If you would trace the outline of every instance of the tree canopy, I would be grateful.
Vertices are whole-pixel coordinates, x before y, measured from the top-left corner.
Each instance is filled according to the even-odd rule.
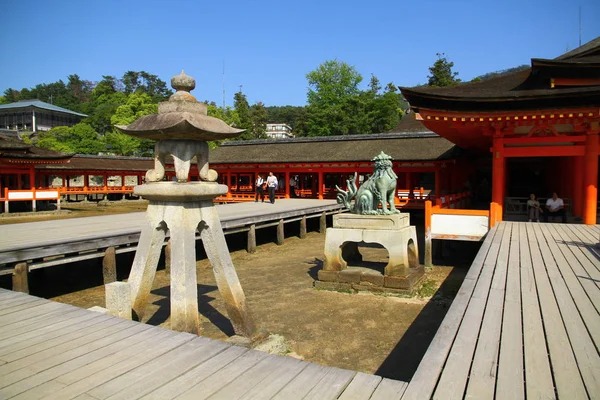
[[[246,95],[240,91],[234,94],[233,107],[220,107],[213,101],[206,101],[208,115],[222,119],[230,125],[246,131],[236,140],[261,139],[266,138],[266,123],[284,123],[290,125],[296,136],[363,134],[386,132],[398,124],[407,105],[394,82],[390,82],[385,85],[372,73],[366,83],[356,67],[336,59],[324,62],[306,74],[308,86],[306,106],[268,106],[259,101],[250,104]],[[87,154],[110,153],[120,155],[152,155],[154,143],[122,134],[113,125],[127,125],[142,116],[157,112],[157,104],[168,99],[172,92],[158,76],[145,71],[127,71],[120,77],[105,74],[100,81],[85,80],[76,74],[69,75],[63,80],[20,89],[8,88],[0,98],[0,104],[32,99],[38,99],[88,116],[74,127],[57,127],[32,138],[38,146],[59,151]],[[447,61],[443,54],[438,54],[438,61],[429,71],[436,76],[443,76],[442,72],[447,68],[449,76],[457,82],[456,73],[451,71],[453,63]],[[214,141],[211,146],[220,144]]]
[[[330,60],[323,63],[306,75],[309,86],[307,97],[308,101],[306,122],[302,133],[308,136],[317,136],[382,133],[396,126],[402,115],[402,110],[406,103],[394,84],[387,83],[385,94],[377,77],[372,73],[367,90],[361,90],[359,84],[364,80],[361,74],[353,67],[344,62],[336,60]]]
[[[434,63],[429,69],[430,75],[428,75],[428,85],[431,86],[441,87],[452,86],[457,84],[461,82],[461,80],[457,78],[459,72],[455,72],[451,69],[454,67],[454,63],[448,60],[444,53],[437,53],[436,55],[438,58]]]

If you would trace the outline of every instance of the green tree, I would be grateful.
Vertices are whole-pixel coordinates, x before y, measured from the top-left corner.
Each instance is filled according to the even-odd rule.
[[[317,69],[308,73],[306,76],[309,84],[308,99],[309,106],[333,104],[340,104],[349,97],[358,94],[359,90],[358,86],[363,79],[353,66],[348,65],[347,63],[336,60],[329,60],[319,65]]]
[[[360,117],[349,114],[350,110],[355,110],[361,106],[362,102],[355,98],[361,93],[358,87],[363,78],[353,67],[344,62],[336,60],[329,60],[319,65],[317,69],[306,74],[309,87],[307,112],[308,116],[306,126],[308,136],[323,136],[343,134],[348,134],[356,130],[356,122],[352,120]]]
[[[7,96],[0,96],[0,104],[7,104],[11,102],[5,97]]]
[[[379,79],[373,74],[371,74],[371,78],[369,84],[369,89],[372,93],[377,94],[381,91],[382,87],[381,87]]]
[[[458,72],[451,71],[455,64],[447,59],[444,53],[437,53],[436,55],[438,58],[430,68],[429,66],[430,75],[428,75],[428,85],[431,86],[441,87],[452,86],[460,83],[460,79],[457,78]]]
[[[4,98],[5,96],[7,102],[10,103],[15,102],[19,100],[19,95],[20,95],[19,91],[15,90],[16,89],[9,88],[4,91]]]
[[[111,125],[129,125],[139,118],[146,115],[158,113],[158,105],[152,102],[152,98],[147,94],[143,93],[133,93],[128,96],[125,104],[118,107],[111,119]],[[140,139],[122,133],[115,130],[106,133],[105,141],[111,151],[121,155],[147,155],[152,153],[154,142],[146,139]]]
[[[104,75],[102,80],[96,85],[92,91],[92,98],[97,98],[103,95],[116,93],[118,88],[118,83],[116,78],[112,76]]]
[[[83,121],[91,125],[100,135],[104,135],[108,132],[113,131],[111,119],[118,107],[126,104],[128,96],[123,93],[119,92],[113,92],[115,93],[104,94],[96,98],[89,102],[82,104],[81,111],[89,116]]]
[[[393,83],[391,82],[386,85],[385,90],[386,93],[392,92],[396,92],[398,91],[398,87]]]
[[[46,132],[41,132],[35,144],[40,147],[56,151],[80,154],[97,154],[105,149],[104,143],[101,141],[96,132],[91,126],[85,123],[80,123],[71,127],[62,126],[56,127]]]
[[[250,113],[250,109],[249,104],[245,95],[240,91],[234,94],[234,108],[238,115],[240,120],[240,124],[237,128],[246,130],[246,133],[249,133],[252,129],[252,123]]]
[[[266,138],[266,125],[268,118],[268,114],[264,105],[262,102],[258,102],[251,107],[251,119],[252,123],[251,134],[253,139],[259,139]]]
[[[144,93],[148,95],[156,102],[167,100],[172,93],[168,88],[165,82],[159,79],[157,75],[151,74],[145,71],[127,71],[122,77],[121,82],[123,83],[124,89],[123,89],[126,94],[137,93]]]

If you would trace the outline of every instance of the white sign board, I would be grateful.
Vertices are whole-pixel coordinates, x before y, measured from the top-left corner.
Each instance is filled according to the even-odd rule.
[[[431,235],[432,239],[467,240],[478,241],[486,235],[488,231],[489,221],[489,217],[485,216],[461,215],[433,214],[431,217]]]
[[[22,191],[17,192],[9,191],[8,194],[8,200],[33,200],[33,192],[31,191],[24,192]]]
[[[36,199],[42,200],[45,199],[57,199],[59,196],[58,191],[36,191]]]

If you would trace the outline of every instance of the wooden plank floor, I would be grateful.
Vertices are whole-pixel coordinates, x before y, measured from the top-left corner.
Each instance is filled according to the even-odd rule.
[[[86,399],[90,400],[143,399],[320,399],[366,400],[371,399],[400,399],[406,387],[406,383],[357,372],[318,365],[289,357],[270,355],[266,353],[232,345],[228,343],[126,320],[38,298],[25,294],[0,289],[0,399]]]
[[[145,221],[145,212],[78,218],[16,224],[0,225],[0,264],[14,263],[27,260],[64,254],[69,252],[93,250],[106,247],[133,244],[137,243],[141,229]],[[289,219],[305,215],[340,210],[344,208],[333,200],[296,199],[277,200],[274,204],[249,202],[221,205],[216,205],[225,234],[230,230],[249,225]]]
[[[462,286],[424,357],[404,393],[402,399],[533,399],[600,399],[600,255],[596,248],[600,231],[599,226],[503,222],[490,231],[470,269]]]

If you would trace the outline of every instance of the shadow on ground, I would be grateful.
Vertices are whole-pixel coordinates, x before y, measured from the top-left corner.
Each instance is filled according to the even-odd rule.
[[[451,302],[455,296],[465,276],[465,268],[454,268],[431,299],[422,310],[406,331],[400,340],[375,373],[384,377],[408,382],[412,377],[444,318]]]
[[[210,323],[218,328],[224,335],[231,336],[235,334],[231,323],[229,319],[210,304],[216,298],[208,295],[206,293],[216,293],[218,288],[213,285],[209,285],[197,284],[198,298],[198,309],[200,314]],[[145,323],[152,325],[160,325],[164,323],[169,319],[170,313],[170,286],[165,286],[158,289],[152,290],[151,293],[162,298],[151,303],[158,308]]]

